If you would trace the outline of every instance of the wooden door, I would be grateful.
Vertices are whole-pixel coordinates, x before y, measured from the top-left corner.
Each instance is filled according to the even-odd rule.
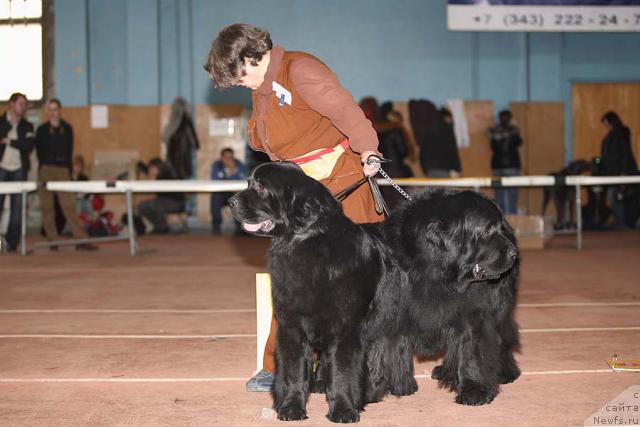
[[[581,159],[588,160],[600,155],[602,141],[607,132],[601,121],[602,116],[608,111],[615,111],[626,125],[630,128],[632,148],[637,159],[640,152],[640,82],[634,83],[575,83],[572,87],[573,141],[573,159]]]
[[[522,166],[521,175],[547,175],[563,168],[565,152],[564,135],[564,104],[560,102],[514,102],[510,104],[510,109],[519,127],[523,141],[520,152]],[[522,188],[519,194],[519,209],[526,214],[538,215],[542,213],[543,191],[538,187]]]

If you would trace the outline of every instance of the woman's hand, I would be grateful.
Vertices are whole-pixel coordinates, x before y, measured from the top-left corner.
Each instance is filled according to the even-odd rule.
[[[361,161],[363,164],[363,171],[364,175],[368,177],[376,174],[380,168],[380,162],[376,160],[372,164],[368,164],[367,161],[370,156],[374,156],[381,157],[381,154],[375,151],[369,150],[361,153]]]

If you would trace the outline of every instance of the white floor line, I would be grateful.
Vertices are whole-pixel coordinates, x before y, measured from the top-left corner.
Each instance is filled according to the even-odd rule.
[[[601,373],[616,373],[611,369],[588,369],[586,370],[560,370],[540,371],[522,372],[521,375],[527,375],[525,376],[536,375],[540,376],[547,375],[557,375],[578,374]],[[416,378],[431,378],[430,374],[415,375]]]
[[[78,382],[82,383],[87,382],[102,382],[125,383],[152,383],[197,382],[223,382],[246,381],[250,378],[219,378],[213,377],[209,378],[205,377],[206,378],[40,378],[14,379],[10,378],[4,379],[0,378],[0,383],[73,383]]]
[[[630,326],[628,327],[600,327],[566,328],[551,328],[529,329],[520,329],[519,331],[522,333],[543,333],[566,332],[588,332],[611,331],[633,331],[640,330],[640,326]]]
[[[233,266],[192,265],[181,265],[177,266],[162,266],[144,267],[134,266],[118,266],[118,272],[136,272],[136,271],[148,273],[151,268],[154,271],[167,271],[171,272],[184,270],[189,271],[204,271],[208,270],[217,271],[237,271],[239,267]],[[76,267],[65,267],[47,266],[47,272],[52,274],[57,273],[81,272],[84,271],[95,273],[102,273],[112,275],[111,267],[80,266]],[[26,271],[33,272],[33,267],[8,267],[3,269],[3,273],[21,273]]]
[[[114,335],[100,335],[86,334],[82,335],[66,334],[1,334],[0,338],[39,338],[54,339],[58,338],[67,339],[172,339],[176,340],[185,339],[214,339],[237,338],[256,338],[256,334],[223,334],[201,335]]]
[[[566,374],[589,373],[618,373],[610,369],[595,369],[591,370],[567,370],[545,371],[523,372],[522,375],[551,375]]]
[[[614,307],[621,306],[640,306],[640,301],[636,301],[632,302],[576,302],[554,303],[522,303],[517,305],[518,308],[541,308],[564,307],[597,307],[604,306],[602,307],[610,306]]]
[[[88,383],[92,382],[115,383],[171,383],[220,382],[243,382],[248,380],[248,377],[202,377],[200,378],[0,378],[0,383]],[[594,369],[590,370],[564,370],[542,371],[522,372],[522,375],[535,375],[539,376],[550,375],[582,374],[601,373],[616,373],[610,369]],[[414,378],[421,379],[431,379],[431,376],[427,374],[417,374]]]
[[[256,309],[246,308],[241,309],[0,309],[0,314],[207,314],[230,313],[251,313],[256,312]]]

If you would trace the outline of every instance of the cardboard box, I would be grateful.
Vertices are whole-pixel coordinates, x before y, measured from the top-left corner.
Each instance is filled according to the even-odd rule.
[[[548,246],[553,235],[553,230],[550,221],[545,221],[545,218],[540,215],[505,215],[507,221],[514,229],[518,244],[521,249],[542,249]]]

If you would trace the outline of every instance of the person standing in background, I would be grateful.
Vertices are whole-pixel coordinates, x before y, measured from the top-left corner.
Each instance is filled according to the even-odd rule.
[[[446,108],[442,108],[438,111],[439,117],[430,135],[421,148],[421,163],[425,171],[426,176],[432,178],[459,178],[461,171],[461,166],[456,138],[453,126],[453,117],[450,111]]]
[[[435,104],[428,99],[409,100],[409,110],[411,126],[419,149],[419,161],[425,176],[432,178],[457,178],[461,170],[455,134],[452,127],[447,121],[451,117],[447,109],[438,110]]]
[[[488,129],[488,136],[491,142],[492,155],[491,166],[494,176],[500,177],[507,176],[516,176],[520,175],[521,163],[519,153],[519,148],[522,144],[522,140],[518,128],[512,121],[512,113],[508,110],[503,110],[499,113],[498,122],[495,126]],[[517,214],[518,210],[518,190],[515,186],[511,188],[499,188],[495,190],[495,197],[498,204],[505,214]]]
[[[215,161],[212,165],[211,172],[211,180],[244,180],[246,177],[245,167],[243,163],[234,157],[234,151],[230,148],[224,148],[221,152],[220,159]],[[229,199],[235,193],[229,192],[214,192],[211,196],[211,203],[210,207],[212,223],[212,233],[217,235],[221,234],[222,214],[222,209],[227,203]]]
[[[175,179],[190,179],[193,174],[193,169],[192,165],[194,153],[199,149],[199,142],[195,130],[189,104],[183,97],[178,97],[172,102],[170,119],[164,130],[162,139],[167,145],[167,155],[166,162],[173,172]]]
[[[631,134],[629,128],[623,123],[618,114],[613,111],[609,111],[603,115],[601,120],[608,132],[603,141],[601,147],[601,159],[600,174],[614,176],[621,175],[637,175],[638,171],[637,164],[631,146]],[[621,186],[609,186],[607,190],[607,198],[612,209],[614,220],[613,227],[622,229],[628,228],[629,224],[626,224],[624,202],[626,194],[632,187],[623,185]]]
[[[10,97],[8,110],[0,118],[0,182],[14,182],[25,181],[30,167],[29,157],[34,145],[34,126],[24,118],[28,105],[27,96],[21,93],[13,93]],[[22,207],[21,194],[11,194],[10,199],[10,216],[8,228],[5,238],[8,252],[16,252],[20,238],[22,223]],[[5,194],[0,194],[0,217],[4,208]]]
[[[36,151],[39,163],[38,178],[39,182],[38,193],[41,201],[43,224],[47,239],[51,241],[59,238],[58,232],[55,221],[54,194],[58,199],[60,206],[70,230],[75,239],[86,239],[88,235],[78,219],[74,194],[69,192],[53,192],[46,189],[46,183],[52,181],[71,181],[73,145],[73,131],[71,125],[62,119],[61,102],[54,98],[45,105],[49,120],[38,127],[35,140]],[[88,243],[76,244],[76,250],[96,250],[98,246]],[[57,246],[50,246],[50,250],[57,250]]]

